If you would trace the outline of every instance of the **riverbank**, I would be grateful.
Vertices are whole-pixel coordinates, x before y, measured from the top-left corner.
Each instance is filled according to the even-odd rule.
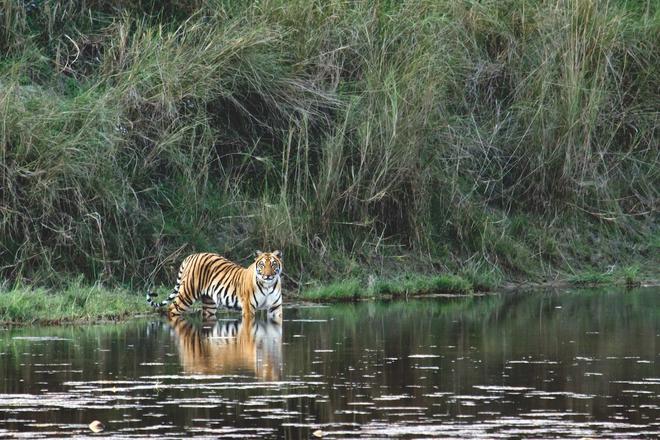
[[[658,285],[658,273],[651,268],[641,269],[638,264],[619,268],[612,268],[604,273],[589,270],[568,276],[559,277],[549,280],[513,280],[503,281],[488,274],[480,273],[473,273],[462,275],[447,274],[430,276],[417,274],[390,279],[380,279],[374,278],[363,280],[354,278],[306,288],[300,291],[296,297],[304,301],[321,302],[345,302],[369,299],[375,300],[404,298],[436,294],[461,294],[466,295],[482,292],[512,291],[526,289],[587,288],[613,286],[622,286],[629,288]]]
[[[344,280],[313,288],[303,290],[298,294],[299,299],[307,301],[326,302],[355,301],[365,299],[377,299],[419,296],[437,293],[468,294],[472,293],[476,290],[475,285],[465,278],[455,275],[443,275],[431,276],[413,275],[394,279],[377,279],[373,278],[365,280],[355,279]]]
[[[415,274],[390,279],[371,277],[350,279],[322,284],[312,285],[285,292],[285,302],[300,301],[326,303],[400,299],[440,294],[463,295],[467,296],[485,292],[506,292],[524,289],[535,289],[580,288],[614,286],[639,287],[659,284],[657,276],[652,279],[652,273],[635,267],[626,267],[603,274],[588,272],[544,282],[539,281],[519,282],[515,281],[499,282],[482,274],[469,276],[450,274],[427,275]],[[39,324],[52,325],[122,320],[156,312],[145,301],[144,292],[124,287],[106,287],[99,285],[89,286],[78,280],[70,283],[62,289],[32,288],[20,286],[0,291],[0,326],[15,326]],[[156,289],[163,298],[169,293],[169,287],[162,286]]]
[[[6,291],[0,291],[0,325],[61,324],[80,322],[89,323],[124,319],[153,311],[147,304],[143,296],[121,287],[109,288],[98,285],[87,286],[79,282],[73,282],[61,290],[55,290],[43,288],[32,288],[20,286]]]

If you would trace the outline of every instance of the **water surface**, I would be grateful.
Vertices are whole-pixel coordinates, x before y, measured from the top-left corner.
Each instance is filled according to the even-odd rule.
[[[60,327],[35,327],[0,330],[0,438],[88,436],[180,438],[184,436],[219,438],[307,438],[320,429],[326,438],[551,438],[657,438],[660,434],[660,289],[506,294],[463,298],[430,298],[403,302],[346,304],[329,306],[288,306],[282,326],[263,320],[243,324],[227,313],[213,324],[190,320],[174,322],[156,318],[113,324]],[[106,423],[106,431],[94,435],[87,426],[94,419]]]

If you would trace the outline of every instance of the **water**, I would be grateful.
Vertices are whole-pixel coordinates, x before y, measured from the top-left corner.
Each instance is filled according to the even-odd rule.
[[[183,321],[172,324],[156,318],[114,324],[60,327],[35,327],[0,330],[0,438],[87,436],[180,438],[189,436],[217,438],[311,438],[314,432],[328,438],[588,438],[657,438],[660,434],[660,289],[642,289],[633,291],[603,290],[557,293],[524,293],[465,298],[432,298],[410,301],[308,307],[288,305],[283,326],[259,320],[252,325],[240,324],[224,314],[216,324]],[[96,435],[87,426],[95,419],[104,422],[106,430]]]

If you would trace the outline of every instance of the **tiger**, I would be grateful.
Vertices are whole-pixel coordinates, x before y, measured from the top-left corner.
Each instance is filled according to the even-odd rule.
[[[278,250],[271,252],[256,251],[256,259],[249,267],[245,268],[215,253],[198,253],[187,256],[180,266],[175,286],[169,297],[159,303],[153,299],[158,295],[150,291],[147,292],[147,301],[154,309],[168,306],[167,311],[169,316],[181,315],[197,300],[202,301],[202,313],[205,320],[214,317],[219,306],[241,311],[244,319],[253,317],[257,310],[266,310],[270,319],[282,322],[282,253]]]
[[[169,318],[169,325],[173,332],[182,369],[187,374],[240,374],[244,372],[252,374],[258,379],[268,381],[278,381],[282,373],[282,325],[272,320],[255,319],[227,321],[205,321],[201,323],[194,323],[179,315],[175,315]]]

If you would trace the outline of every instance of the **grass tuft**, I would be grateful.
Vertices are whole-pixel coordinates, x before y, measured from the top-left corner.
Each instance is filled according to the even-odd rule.
[[[472,283],[461,277],[456,275],[448,275],[426,276],[416,275],[397,279],[385,280],[377,281],[374,285],[372,290],[376,296],[388,295],[397,296],[403,296],[436,293],[471,293],[473,289]]]
[[[370,296],[368,287],[363,283],[356,279],[347,280],[333,283],[303,291],[300,298],[311,301],[348,301],[362,298],[366,298]]]
[[[580,274],[574,275],[568,278],[568,281],[572,284],[580,286],[595,286],[600,285],[612,283],[611,282],[613,278],[612,274],[591,272],[586,272]]]
[[[599,273],[592,271],[587,271],[574,275],[568,279],[569,282],[576,285],[586,285],[593,286],[616,283],[617,284],[622,284],[628,287],[635,287],[641,285],[641,269],[639,265],[635,264],[617,268],[613,267],[605,273]]]
[[[22,324],[76,322],[80,321],[89,322],[127,317],[142,312],[146,313],[151,311],[146,302],[143,295],[134,293],[122,288],[116,288],[110,289],[99,286],[86,286],[79,282],[73,282],[63,290],[55,292],[42,288],[33,289],[24,287],[17,287],[11,290],[0,291],[0,322],[5,324],[18,323]]]
[[[629,266],[621,268],[621,277],[624,284],[628,287],[635,287],[641,284],[639,276],[640,274],[640,267],[637,265],[633,265]]]
[[[348,301],[369,298],[387,298],[407,296],[416,296],[437,293],[452,293],[467,294],[473,291],[473,285],[468,281],[460,276],[448,275],[427,276],[415,275],[392,279],[380,279],[370,283],[354,279],[331,283],[324,286],[301,291],[300,299],[314,301]]]

